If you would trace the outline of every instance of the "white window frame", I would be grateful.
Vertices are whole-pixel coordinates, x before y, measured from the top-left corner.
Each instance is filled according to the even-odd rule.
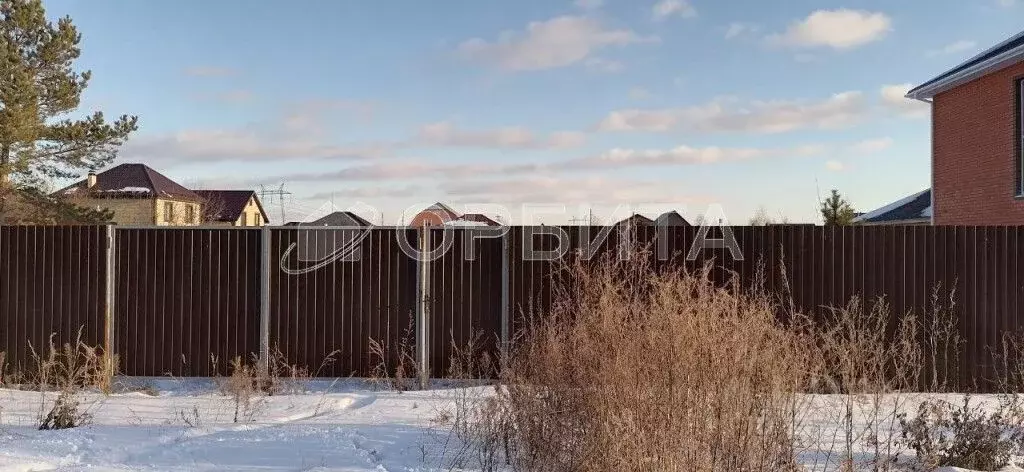
[[[1016,82],[1015,107],[1015,117],[1016,121],[1015,126],[1015,147],[1017,163],[1017,170],[1018,174],[1017,179],[1017,197],[1024,197],[1024,78],[1018,78]]]

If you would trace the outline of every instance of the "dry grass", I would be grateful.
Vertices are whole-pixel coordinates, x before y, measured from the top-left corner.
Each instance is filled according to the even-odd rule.
[[[961,342],[953,313],[937,302],[935,314],[893,316],[885,300],[873,300],[868,307],[856,300],[817,319],[806,317],[756,288],[741,293],[736,284],[724,289],[710,281],[708,269],[698,273],[657,273],[646,265],[643,250],[633,260],[580,264],[565,269],[550,312],[534,314],[517,338],[495,395],[466,396],[438,418],[458,441],[446,448],[447,467],[460,468],[472,463],[483,470],[507,469],[537,471],[670,470],[707,471],[724,470],[781,471],[798,469],[797,460],[812,470],[893,470],[901,447],[900,413],[915,400],[918,388],[950,389],[956,380],[955,360]],[[450,377],[477,377],[472,344],[452,357]],[[826,403],[810,393],[834,393]]]
[[[631,470],[639,466],[647,470],[750,470],[777,471],[794,469],[794,430],[801,420],[801,401],[796,394],[807,385],[819,364],[810,336],[776,322],[776,308],[765,296],[739,296],[713,286],[705,273],[693,275],[674,273],[656,274],[643,263],[633,261],[571,267],[551,312],[534,320],[515,347],[499,398],[509,415],[511,442],[509,462],[519,470]]]
[[[369,374],[369,380],[371,384],[385,389],[401,392],[418,388],[419,365],[416,359],[414,340],[414,322],[412,318],[399,339],[397,345],[392,345],[387,341],[390,337],[391,326],[389,321],[386,330],[385,341],[369,339],[369,355],[375,362]]]
[[[30,369],[13,379],[19,388],[31,388],[40,391],[40,405],[38,414],[39,430],[71,428],[87,424],[91,421],[88,405],[81,405],[81,393],[86,389],[94,389],[107,394],[111,393],[117,363],[117,359],[108,359],[107,355],[101,348],[89,346],[82,341],[82,330],[79,331],[73,343],[66,343],[58,347],[51,336],[46,350],[42,352],[37,351],[30,345],[32,364]],[[58,392],[56,397],[51,403],[52,392]]]
[[[241,356],[236,356],[228,365],[231,372],[230,377],[217,377],[217,385],[221,394],[228,396],[232,399],[234,410],[233,423],[252,422],[262,407],[262,401],[253,401],[260,394],[258,368],[245,363]],[[211,361],[216,365],[216,360]]]

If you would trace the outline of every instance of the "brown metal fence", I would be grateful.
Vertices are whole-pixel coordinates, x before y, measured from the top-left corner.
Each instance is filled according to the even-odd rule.
[[[450,230],[451,248],[439,258],[425,263],[401,249],[442,246],[445,231],[387,227],[364,230],[332,228],[117,228],[112,232],[116,250],[107,262],[107,227],[63,226],[0,227],[0,346],[12,365],[24,364],[29,344],[42,347],[53,332],[58,343],[68,341],[82,328],[85,343],[104,345],[110,333],[122,372],[128,375],[215,375],[235,356],[254,358],[277,350],[290,363],[306,366],[323,376],[368,375],[380,360],[369,354],[370,338],[387,346],[386,365],[395,367],[403,339],[435,377],[447,373],[451,356],[474,339],[481,351],[496,359],[500,341],[509,339],[532,314],[543,313],[551,303],[561,263],[585,253],[605,254],[618,250],[623,235],[614,230],[601,239],[602,228],[564,227],[512,227],[503,239],[490,230],[467,228]],[[884,296],[895,317],[911,311],[926,315],[935,311],[933,293],[952,300],[965,343],[959,364],[963,384],[993,377],[992,350],[1000,345],[1004,334],[1024,328],[1024,251],[1024,227],[944,227],[922,226],[848,227],[772,226],[730,228],[744,256],[736,260],[726,248],[704,249],[691,260],[684,257],[698,237],[698,228],[636,228],[633,239],[650,248],[657,267],[696,270],[710,262],[714,281],[723,285],[736,276],[742,286],[751,286],[759,272],[765,287],[782,302],[815,317],[856,297],[868,305]],[[530,260],[527,249],[556,250],[558,232],[566,234],[565,256],[556,261]],[[707,236],[721,236],[720,227]]]
[[[54,344],[74,343],[80,329],[83,342],[93,345],[103,345],[105,341],[105,282],[107,264],[105,258],[107,231],[105,227],[85,226],[0,226],[0,351],[6,352],[7,362],[12,370],[22,368],[29,360],[30,348],[45,355],[52,333]]]
[[[403,238],[416,248],[418,232],[407,228],[369,231],[331,228],[270,229],[269,328],[269,348],[281,354],[288,363],[307,367],[318,376],[368,376],[381,359],[370,355],[370,339],[376,340],[386,347],[386,364],[393,369],[400,354],[399,346],[405,341],[411,347],[415,341],[413,321],[417,303],[417,262],[399,248],[399,239]],[[334,261],[331,255],[348,254]],[[351,254],[344,252],[349,248],[356,248]]]
[[[257,229],[163,229],[119,228],[116,234],[114,318],[115,328],[115,352],[119,355],[121,371],[126,375],[155,376],[208,376],[225,374],[227,364],[238,355],[248,362],[260,352],[260,292],[259,285],[261,232]]]

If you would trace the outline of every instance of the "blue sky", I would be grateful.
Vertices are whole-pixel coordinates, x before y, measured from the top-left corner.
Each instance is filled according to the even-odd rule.
[[[844,1],[573,0],[301,1],[287,3],[243,0],[152,2],[124,0],[45,0],[50,16],[70,15],[83,34],[81,66],[94,72],[82,109],[140,116],[140,130],[124,148],[118,162],[144,162],[186,185],[204,188],[252,188],[282,184],[294,194],[284,203],[288,219],[302,218],[330,201],[342,208],[361,202],[379,209],[385,223],[396,224],[401,214],[440,200],[454,204],[502,204],[519,220],[522,203],[564,203],[568,212],[541,221],[559,223],[593,205],[599,215],[619,204],[668,204],[693,216],[718,203],[732,222],[744,222],[761,206],[792,221],[815,221],[818,195],[836,187],[864,212],[929,186],[929,106],[900,98],[908,85],[920,83],[1020,30],[1024,15],[1024,0]],[[276,220],[280,205],[267,202]]]

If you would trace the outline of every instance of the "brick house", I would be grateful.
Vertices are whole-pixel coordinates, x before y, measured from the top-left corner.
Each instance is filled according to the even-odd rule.
[[[53,193],[79,206],[113,211],[113,222],[122,225],[194,226],[202,224],[245,226],[263,226],[269,221],[254,191],[193,191],[179,184],[144,164],[129,163],[119,165],[100,173],[90,172],[86,178]]]
[[[1024,107],[1024,31],[909,91],[907,97],[932,104],[932,185],[930,214],[934,225],[1024,225]]]
[[[438,202],[428,207],[414,216],[410,223],[410,227],[439,226],[482,226],[495,227],[502,225],[496,219],[483,214],[477,213],[460,214],[452,208],[444,203]]]
[[[261,227],[269,224],[269,219],[259,199],[254,191],[250,190],[196,190],[195,192],[203,201],[203,216],[206,224],[217,226],[252,226]]]
[[[411,227],[436,226],[442,226],[450,222],[458,220],[460,216],[456,211],[446,204],[438,202],[428,207],[413,217],[410,223]]]
[[[113,221],[118,224],[127,225],[190,226],[202,224],[202,197],[143,164],[121,164],[98,174],[90,172],[86,178],[54,193],[80,206],[109,209],[114,212]]]

